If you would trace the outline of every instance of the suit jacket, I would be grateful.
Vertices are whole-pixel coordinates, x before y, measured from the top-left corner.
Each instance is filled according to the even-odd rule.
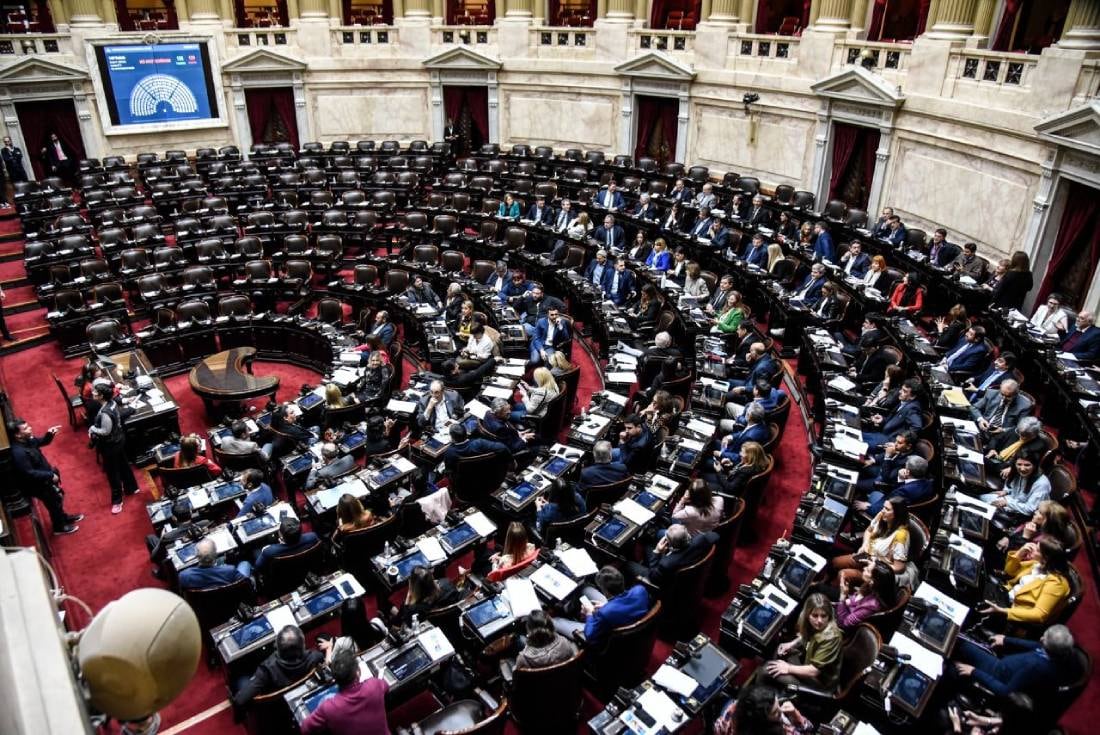
[[[210,567],[193,566],[182,570],[179,574],[179,585],[183,590],[196,589],[205,589],[227,585],[243,577],[235,566],[224,564],[220,564]]]
[[[653,445],[653,437],[648,427],[643,426],[640,434],[624,444],[620,444],[619,449],[619,453],[620,461],[629,468],[632,459],[641,452],[646,450]]]
[[[692,191],[685,184],[684,188],[678,191],[672,189],[667,192],[667,198],[672,201],[684,203],[691,202],[694,196]]]
[[[554,214],[551,219],[551,225],[555,230],[562,231],[576,218],[577,214],[575,210],[566,211],[559,208]]]
[[[547,347],[559,350],[571,341],[572,337],[570,325],[565,319],[560,318],[555,328],[551,343],[546,341],[549,330],[549,319],[544,317],[536,321],[535,334],[532,341],[532,347],[538,351]]]
[[[988,264],[985,259],[977,255],[971,256],[968,261],[966,253],[960,253],[952,264],[959,267],[961,273],[970,277],[980,284],[986,280],[988,273]]]
[[[591,283],[595,283],[602,286],[603,280],[605,275],[614,268],[614,264],[609,260],[605,261],[598,278],[596,278],[596,270],[599,265],[597,260],[594,257],[588,264],[585,269],[584,276],[585,280]]]
[[[579,483],[582,489],[587,490],[594,486],[606,485],[623,480],[630,474],[626,465],[621,462],[611,462],[607,463],[597,463],[581,469]]]
[[[708,303],[715,311],[720,313],[724,308],[730,291],[723,291],[720,287],[716,287],[711,294]]]
[[[766,269],[768,260],[767,245],[755,246],[751,240],[743,252],[742,259],[747,263],[761,268]]]
[[[752,366],[746,378],[741,381],[731,381],[731,387],[745,387],[751,391],[757,380],[765,379],[770,381],[773,376],[778,372],[780,368],[773,358],[767,352],[752,363]]]
[[[717,231],[708,232],[707,236],[714,247],[724,250],[729,244],[729,238],[730,234],[728,228],[722,227],[720,226]]]
[[[701,219],[696,219],[692,224],[689,231],[692,237],[708,237],[709,230],[712,222],[712,218],[708,217]]]
[[[496,440],[503,444],[512,452],[519,452],[527,449],[527,443],[513,425],[498,418],[493,413],[487,413],[483,420],[484,428],[492,433]]]
[[[819,318],[826,321],[834,319],[839,315],[841,307],[840,299],[834,294],[825,299],[820,300],[814,305],[813,310],[814,314]]]
[[[669,269],[671,262],[671,253],[666,250],[659,253],[651,252],[646,260],[646,265],[660,271],[665,271]]]
[[[815,260],[826,260],[830,262],[836,262],[836,256],[835,247],[830,233],[825,230],[815,237],[813,247]]]
[[[1011,370],[1002,371],[997,369],[994,363],[990,363],[988,367],[980,374],[972,378],[974,385],[979,389],[970,394],[969,399],[973,402],[983,391],[991,389],[998,389],[1002,381],[1007,378],[1012,378],[1013,374]]]
[[[543,298],[536,303],[533,298],[524,298],[515,309],[524,322],[535,325],[539,319],[547,318],[548,310],[555,309],[564,314],[566,310],[565,305],[559,298],[544,293]]]
[[[612,250],[621,250],[625,245],[625,236],[623,228],[618,225],[614,225],[609,232],[602,224],[592,232],[591,239],[596,241],[599,247],[603,247]]]
[[[7,170],[8,177],[14,182],[23,181],[27,181],[27,176],[23,162],[23,153],[19,147],[14,146],[11,148],[3,147],[0,151],[0,155]]]
[[[1040,642],[1005,636],[1002,649],[1005,654],[990,665],[976,666],[972,675],[975,680],[1002,698],[1017,692],[1022,692],[1034,696],[1038,693],[1051,690],[1069,677],[1080,673],[1062,671],[1043,650]]]
[[[499,277],[494,269],[482,282],[482,284],[490,287],[496,289],[498,278],[500,278],[500,285],[498,291],[502,291],[510,285],[511,281],[511,270],[507,271],[502,277]]]
[[[608,202],[609,194],[610,193],[608,187],[603,187],[593,199],[594,204],[601,207],[614,210],[619,210],[623,208],[624,204],[624,200],[621,192],[617,191],[610,197],[610,203]]]
[[[846,261],[842,255],[842,268],[853,277],[862,279],[870,268],[871,258],[867,253],[861,252],[855,256],[849,256]]]
[[[709,194],[701,192],[695,196],[693,201],[695,207],[700,209],[705,208],[710,209],[714,209],[717,203],[717,197],[712,193]]]
[[[357,467],[357,462],[355,457],[350,454],[347,454],[336,458],[330,462],[310,472],[306,482],[306,489],[312,489],[325,480],[333,480],[349,473]]]
[[[456,391],[444,389],[443,399],[449,417],[456,421],[461,418],[465,411],[465,405],[461,396]],[[417,413],[418,424],[422,427],[433,426],[435,421],[434,413],[436,409],[433,409],[433,415],[428,417],[426,410],[431,397],[429,392],[419,398]]]
[[[373,327],[370,333],[379,337],[383,344],[387,347],[391,345],[396,335],[396,328],[392,322],[387,322],[382,325]]]
[[[740,463],[740,451],[743,445],[748,442],[766,443],[770,436],[768,427],[763,423],[756,423],[736,430],[730,435],[731,441],[722,451],[721,456],[729,459],[735,464]]]
[[[644,617],[650,608],[649,594],[643,585],[635,585],[623,593],[611,599],[591,615],[586,622],[584,633],[588,647],[598,648],[604,641],[607,635],[615,628],[630,624]]]
[[[933,493],[933,487],[932,480],[927,478],[911,479],[896,486],[888,495],[884,494],[871,503],[868,512],[873,517],[881,510],[888,499],[894,497],[902,497],[909,505],[928,499]]]
[[[929,244],[929,262],[938,267],[945,267],[954,261],[962,250],[957,246],[944,240],[937,250],[934,243]]]
[[[893,357],[882,348],[878,348],[869,355],[860,354],[856,361],[857,373],[857,381],[862,383],[881,382],[884,377],[887,366],[893,363]]]
[[[898,246],[904,245],[907,239],[907,232],[906,227],[902,226],[895,230],[888,230],[884,237],[891,245]]]
[[[659,589],[672,580],[678,571],[699,561],[705,557],[708,552],[719,540],[718,534],[713,532],[695,534],[684,549],[673,550],[661,556],[657,563],[650,566],[647,575],[650,582]]]
[[[54,143],[47,139],[44,144],[46,151],[46,160],[49,167],[53,170],[60,162]],[[68,163],[75,168],[77,161],[71,148],[63,141],[59,139],[59,143]]]
[[[532,204],[527,211],[526,219],[542,224],[551,224],[553,219],[553,213],[550,207],[546,206],[542,207],[540,212],[536,204]]]
[[[535,286],[532,282],[525,280],[518,284],[509,279],[499,293],[500,300],[504,301],[514,297],[520,297],[532,290]]]
[[[765,207],[754,208],[750,207],[743,219],[747,224],[759,227],[770,227],[771,219],[770,213]]]
[[[1046,623],[1057,612],[1061,609],[1070,593],[1070,587],[1067,579],[1062,574],[1050,573],[1039,579],[1035,579],[1018,588],[1007,615],[1009,622]],[[1031,572],[1037,562],[1033,560],[1021,561],[1018,557],[1018,550],[1008,553],[1005,565],[1005,572],[1010,576],[1004,587],[1010,589],[1018,583],[1022,577]]]
[[[312,531],[302,532],[299,542],[296,544],[290,545],[278,542],[269,545],[264,548],[257,557],[255,567],[258,570],[262,570],[265,565],[274,557],[300,552],[320,543],[318,536]]]
[[[500,454],[508,453],[508,448],[502,443],[477,437],[460,444],[451,444],[445,452],[443,460],[446,470],[450,473],[456,469],[459,459],[494,452]]]
[[[906,430],[915,432],[919,430],[923,424],[923,419],[920,402],[914,400],[904,402],[900,402],[893,412],[887,416],[881,425],[881,432],[892,438],[898,434]]]
[[[605,272],[602,286],[605,294],[611,300],[617,305],[621,306],[628,301],[635,288],[635,277],[633,272],[628,269],[619,274],[618,288],[614,290],[615,273],[614,269]]]
[[[971,407],[971,415],[974,419],[983,418],[991,421],[1000,411],[1005,411],[1001,426],[1005,429],[1014,429],[1021,418],[1029,414],[1033,407],[1031,401],[1021,393],[1017,393],[1009,403],[1006,411],[1002,406],[1003,399],[998,389],[989,389]]]
[[[39,437],[32,437],[26,441],[12,440],[11,445],[11,452],[13,464],[18,473],[29,482],[39,487],[52,487],[54,474],[58,471],[48,462],[39,448],[53,442],[54,434],[46,433]]]
[[[946,361],[960,349],[964,350],[948,364],[949,371],[953,373],[978,373],[988,361],[988,350],[984,342],[967,343],[965,335],[951,348],[945,354]]]
[[[822,277],[814,279],[812,273],[808,273],[800,285],[793,290],[792,294],[792,298],[798,298],[803,304],[813,307],[821,297],[821,290],[826,281],[826,277]],[[805,296],[798,296],[805,290]]]
[[[410,285],[405,294],[411,303],[416,304],[427,304],[437,309],[442,309],[442,303],[438,295],[426,284],[419,290]]]
[[[1100,358],[1100,327],[1094,325],[1079,333],[1074,320],[1061,345],[1064,351],[1069,343],[1073,345],[1069,351],[1082,361],[1094,361]]]
[[[1008,271],[994,288],[992,293],[991,304],[998,307],[1020,309],[1034,284],[1032,272]]]
[[[881,217],[874,225],[871,230],[873,237],[878,238],[886,238],[890,230],[890,228],[887,220]]]
[[[660,218],[660,212],[656,204],[651,201],[644,205],[640,202],[637,203],[631,213],[635,217],[649,221],[655,221]]]

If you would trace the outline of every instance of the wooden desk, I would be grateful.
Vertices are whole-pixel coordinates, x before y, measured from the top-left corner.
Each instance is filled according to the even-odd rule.
[[[190,371],[189,380],[192,390],[203,399],[208,414],[213,416],[216,402],[238,402],[270,394],[273,400],[281,380],[276,376],[255,377],[251,372],[251,362],[257,352],[254,347],[247,346],[234,348],[211,355],[200,362]]]
[[[123,352],[113,353],[106,358],[109,362],[108,371],[113,381],[122,385],[121,396],[124,405],[134,409],[134,413],[125,420],[127,454],[140,465],[148,459],[146,455],[150,448],[167,439],[169,435],[179,433],[178,406],[170,392],[143,351],[138,348]],[[151,387],[143,388],[139,380],[147,376],[151,381]],[[151,398],[159,392],[161,398],[157,400]]]

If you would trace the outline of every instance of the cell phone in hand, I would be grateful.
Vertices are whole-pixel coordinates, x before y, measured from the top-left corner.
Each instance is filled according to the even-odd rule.
[[[579,599],[583,607],[595,607],[591,601],[587,596],[582,594]]]

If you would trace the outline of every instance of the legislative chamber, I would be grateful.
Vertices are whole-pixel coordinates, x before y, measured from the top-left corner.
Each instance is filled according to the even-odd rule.
[[[0,545],[0,732],[72,735],[587,733],[597,735],[1091,732],[1098,696],[1100,515],[1100,0],[23,0],[5,5],[0,38]]]

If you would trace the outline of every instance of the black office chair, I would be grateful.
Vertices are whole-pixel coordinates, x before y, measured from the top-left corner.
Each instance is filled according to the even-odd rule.
[[[659,636],[664,640],[673,642],[692,638],[699,630],[702,612],[702,608],[699,603],[703,598],[705,585],[711,571],[715,556],[715,550],[713,546],[702,559],[676,571],[670,580],[659,590],[649,586],[651,596],[659,597],[663,612],[658,631]]]
[[[319,538],[316,543],[298,552],[270,558],[260,580],[260,590],[270,600],[295,590],[303,581],[309,571],[320,572],[324,560],[325,550],[324,544]]]
[[[662,606],[659,600],[654,602],[648,613],[637,621],[629,625],[617,627],[610,632],[604,645],[599,650],[587,649],[589,656],[585,669],[586,688],[605,701],[621,687],[632,688],[643,681],[656,639]]]
[[[582,650],[570,659],[552,666],[531,669],[518,667],[510,671],[511,681],[508,687],[509,709],[512,718],[522,732],[533,735],[555,735],[576,731],[583,701],[581,672],[585,664],[586,651]],[[547,696],[547,692],[553,692],[553,696]]]

